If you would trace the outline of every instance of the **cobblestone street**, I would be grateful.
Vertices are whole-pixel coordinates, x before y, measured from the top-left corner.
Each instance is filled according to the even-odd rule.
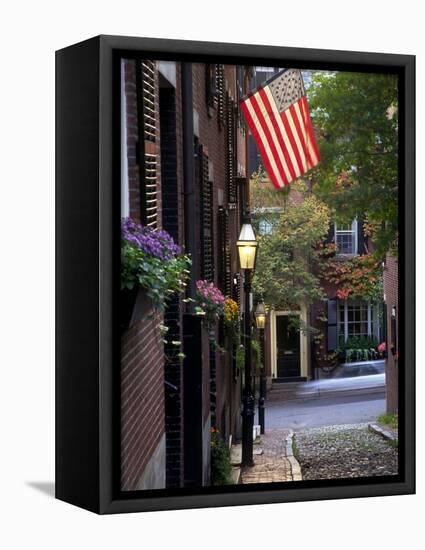
[[[398,468],[398,454],[396,446],[385,439],[380,435],[369,430],[367,424],[353,424],[310,429],[297,432],[295,436],[295,454],[302,468],[303,479],[307,480],[364,477],[373,476],[396,475]]]
[[[255,466],[250,468],[243,468],[241,474],[241,479],[243,484],[254,483],[263,483],[289,481],[293,481],[294,477],[293,472],[293,467],[291,460],[287,453],[287,439],[291,432],[290,430],[270,430],[265,434],[261,436],[258,444],[254,445],[254,458]]]

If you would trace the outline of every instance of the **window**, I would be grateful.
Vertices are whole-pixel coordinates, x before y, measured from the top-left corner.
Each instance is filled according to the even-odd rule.
[[[262,235],[266,235],[271,234],[273,229],[273,225],[271,221],[266,219],[263,219],[259,221],[259,233]]]
[[[337,248],[338,254],[345,255],[354,255],[358,253],[358,246],[357,248],[358,239],[357,235],[358,229],[358,223],[356,218],[351,224],[334,224],[335,234],[335,241]]]
[[[356,337],[375,337],[379,339],[381,330],[380,321],[378,313],[375,306],[369,302],[357,300],[338,301],[338,337],[340,344],[349,338]]]

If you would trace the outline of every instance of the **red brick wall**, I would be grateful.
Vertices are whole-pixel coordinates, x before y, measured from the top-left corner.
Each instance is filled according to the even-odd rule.
[[[135,490],[149,460],[164,434],[164,387],[163,364],[163,347],[157,326],[161,321],[161,316],[157,314],[150,322],[143,320],[137,323],[124,333],[121,342],[121,485],[123,490]]]
[[[399,331],[398,320],[398,263],[396,258],[387,255],[386,262],[386,266],[384,272],[384,289],[387,317],[387,348],[389,347],[392,340],[391,327],[391,317],[392,307],[396,305],[397,317],[396,315],[397,332],[396,339],[398,351],[398,335]],[[398,359],[392,354],[391,350],[387,349],[386,371],[386,382],[387,412],[394,413],[398,411]]]
[[[121,486],[123,490],[136,490],[147,465],[165,432],[164,389],[164,350],[158,326],[162,321],[162,315],[156,314],[150,319],[143,319],[123,333],[121,341]],[[127,109],[127,145],[130,215],[135,221],[140,221],[140,187],[139,170],[136,160],[136,145],[138,141],[135,60],[124,61],[126,105]],[[158,132],[155,147],[158,158],[158,198],[160,213],[160,145]],[[157,127],[159,130],[159,110],[157,104]],[[156,74],[156,87],[158,85]]]

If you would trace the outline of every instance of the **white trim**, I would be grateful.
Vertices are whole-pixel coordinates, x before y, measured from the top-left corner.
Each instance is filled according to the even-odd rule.
[[[335,244],[337,248],[338,246],[338,234],[345,235],[352,235],[353,239],[354,247],[354,251],[350,253],[339,253],[338,248],[336,253],[339,256],[353,256],[358,255],[358,221],[356,217],[351,224],[351,230],[338,230],[338,224],[334,221],[334,232]]]
[[[372,336],[376,336],[373,333],[372,329],[371,314],[371,309],[372,307],[370,301],[368,303],[367,317],[368,335]]]
[[[127,112],[127,107],[125,89],[125,60],[121,60],[121,139],[121,217],[129,217],[129,191],[128,168],[127,135],[127,122],[126,118]]]

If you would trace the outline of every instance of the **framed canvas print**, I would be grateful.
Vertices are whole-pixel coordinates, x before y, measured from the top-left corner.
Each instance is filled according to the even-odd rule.
[[[57,264],[56,401],[56,497],[100,514],[414,493],[414,366],[414,56],[106,36],[100,36],[56,52],[56,243]]]

